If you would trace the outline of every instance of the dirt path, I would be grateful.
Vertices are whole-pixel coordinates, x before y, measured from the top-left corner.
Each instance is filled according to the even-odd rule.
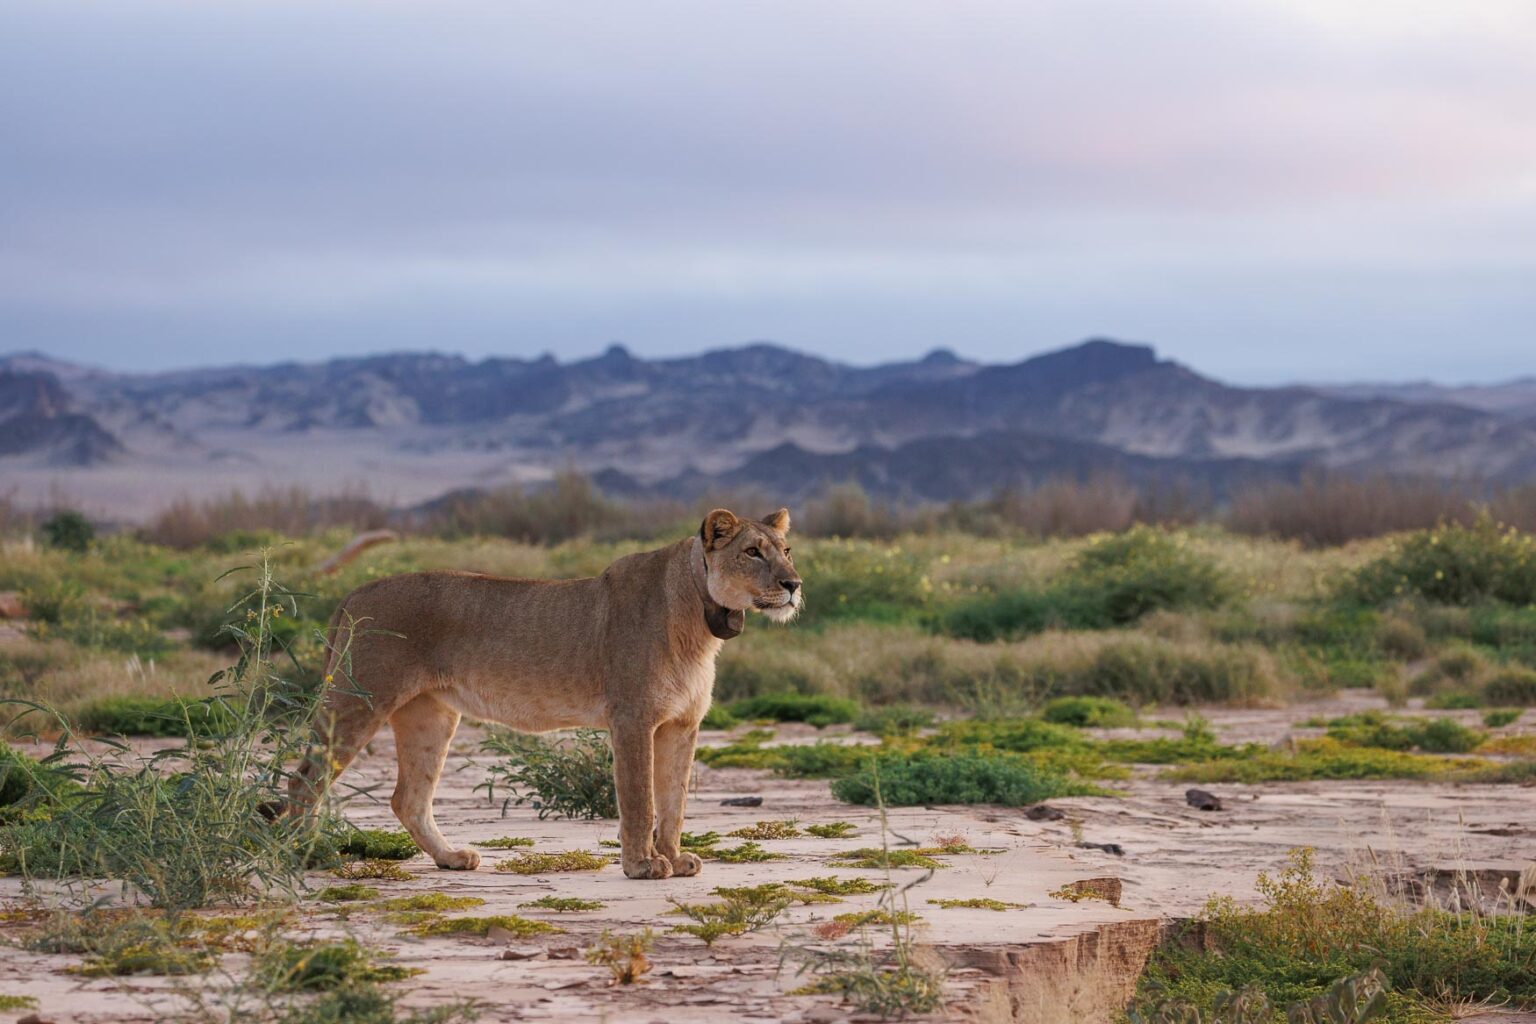
[[[1183,784],[1159,781],[1149,772],[1126,784],[1124,797],[1053,800],[1066,819],[1032,822],[1020,810],[996,808],[901,808],[889,814],[891,832],[927,845],[937,836],[963,836],[973,846],[1002,850],[990,856],[956,856],[908,895],[922,941],[953,965],[947,1017],[1040,1022],[1107,1021],[1123,1001],[1165,921],[1195,915],[1213,893],[1251,899],[1255,874],[1282,866],[1291,847],[1314,846],[1324,871],[1369,855],[1420,872],[1472,867],[1494,880],[1532,856],[1536,788],[1366,782],[1214,786],[1226,809],[1207,813],[1186,806]],[[712,888],[828,874],[884,880],[883,872],[827,866],[837,853],[880,843],[877,815],[833,801],[823,781],[783,781],[759,772],[700,768],[688,828],[725,833],[763,819],[795,819],[803,825],[844,820],[859,826],[851,839],[806,838],[763,843],[786,859],[754,864],[707,862],[702,877],[654,882],[627,881],[615,866],[589,873],[524,876],[493,871],[504,851],[488,851],[477,873],[442,873],[421,857],[404,863],[411,881],[374,883],[388,896],[435,891],[486,899],[472,914],[518,914],[555,923],[564,932],[522,941],[409,936],[365,913],[347,923],[361,938],[395,952],[398,964],[427,971],[409,984],[411,1005],[468,997],[485,1004],[484,1021],[719,1022],[725,1020],[839,1021],[851,1018],[831,998],[788,995],[803,980],[779,971],[779,944],[838,913],[873,908],[876,896],[852,896],[839,905],[794,907],[766,932],[723,939],[710,950],[692,936],[670,934],[669,899],[708,901]],[[0,994],[36,996],[46,1020],[89,1022],[155,1020],[159,1014],[145,1004],[167,988],[160,979],[84,980],[62,973],[69,959],[6,949],[0,956]],[[461,739],[436,803],[443,830],[457,844],[507,835],[531,838],[537,850],[604,850],[616,823],[539,820],[531,809],[512,808],[505,818],[472,788],[484,779],[470,732]],[[627,933],[649,926],[658,931],[647,985],[611,988],[603,972],[578,956],[605,928]],[[361,826],[396,827],[386,802],[393,771],[392,739],[383,735],[348,778],[375,788],[376,799],[355,799],[347,814]],[[1297,721],[1315,709],[1215,713],[1225,740]],[[1075,903],[1050,895],[1073,881],[1104,876],[1123,881],[1121,907],[1093,899]],[[563,915],[519,906],[545,894],[602,900],[603,911]],[[1005,911],[940,908],[928,899],[987,897],[1029,906]],[[752,794],[763,796],[761,808],[722,808],[721,799]],[[323,933],[340,933],[334,917],[318,910],[306,913]],[[1124,856],[1077,847],[1078,840],[1121,845]],[[898,884],[922,878],[923,871],[895,872]],[[0,892],[14,898],[20,886],[7,878]]]

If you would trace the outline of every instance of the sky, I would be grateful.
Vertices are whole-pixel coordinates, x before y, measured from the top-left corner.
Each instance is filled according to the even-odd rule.
[[[0,351],[25,349],[126,370],[407,350],[582,358],[619,341],[641,356],[671,355],[764,340],[860,364],[913,356],[941,346],[984,361],[1012,361],[1096,335],[1142,342],[1211,374],[1242,383],[1368,379],[1492,380],[1536,373],[1536,4],[1528,0],[1119,0],[777,0],[767,3],[258,0],[9,0],[0,37]]]

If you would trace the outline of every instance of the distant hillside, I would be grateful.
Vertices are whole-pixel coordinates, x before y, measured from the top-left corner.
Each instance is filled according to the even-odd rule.
[[[827,482],[855,479],[875,494],[924,501],[976,498],[1004,486],[1030,486],[1052,477],[1112,474],[1136,481],[1182,481],[1222,493],[1239,481],[1292,478],[1308,465],[1350,472],[1424,473],[1503,483],[1536,480],[1536,410],[1520,403],[1536,386],[1526,381],[1468,396],[1466,389],[1352,387],[1239,388],[1222,383],[1137,345],[1099,339],[1011,364],[979,365],[940,350],[919,361],[856,368],[764,343],[673,359],[643,360],[616,345],[597,358],[565,363],[546,358],[473,360],[435,353],[397,353],[308,364],[220,367],[151,374],[119,374],[57,362],[35,352],[0,358],[0,469],[28,494],[59,484],[125,517],[176,494],[290,481],[321,490],[361,481],[381,499],[412,504],[455,489],[543,479],[565,466],[592,472],[616,492],[673,494],[747,485],[800,497]]]

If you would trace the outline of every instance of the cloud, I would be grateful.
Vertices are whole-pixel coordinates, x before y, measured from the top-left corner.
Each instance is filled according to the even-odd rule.
[[[160,362],[229,358],[253,343],[283,355],[395,345],[583,352],[624,336],[645,351],[672,351],[766,335],[862,360],[943,343],[993,358],[1113,329],[1157,341],[1177,353],[1221,354],[1233,374],[1275,373],[1271,359],[1230,354],[1248,325],[1283,324],[1290,350],[1346,372],[1382,339],[1475,321],[1486,334],[1486,373],[1502,373],[1536,302],[1507,284],[1536,268],[1535,8],[1492,0],[1472,5],[1259,0],[1148,5],[1140,2],[653,4],[150,2],[116,6],[43,0],[12,6],[0,54],[0,202],[0,348],[33,345],[109,359]],[[1391,302],[1406,287],[1434,302],[1411,315]]]

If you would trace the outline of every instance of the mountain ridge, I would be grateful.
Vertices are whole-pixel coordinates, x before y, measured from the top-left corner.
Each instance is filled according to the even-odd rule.
[[[918,359],[857,367],[765,342],[661,359],[642,359],[618,344],[593,357],[563,363],[552,356],[471,358],[438,351],[405,351],[327,360],[119,374],[27,352],[0,357],[0,469],[34,487],[47,474],[111,499],[109,481],[139,480],[137,490],[200,490],[224,480],[330,481],[349,470],[415,500],[428,485],[447,490],[543,479],[566,466],[601,475],[615,487],[653,495],[742,485],[749,476],[803,498],[811,484],[854,478],[875,493],[912,502],[971,499],[1002,486],[1032,486],[1055,476],[1121,475],[1134,480],[1178,479],[1221,493],[1236,482],[1292,478],[1307,467],[1354,473],[1430,474],[1502,483],[1536,481],[1536,408],[1507,397],[1496,411],[1450,400],[1441,390],[1415,390],[1413,400],[1369,390],[1343,394],[1322,386],[1238,387],[1161,357],[1151,345],[1097,338],[1009,363],[981,364],[938,349]]]

